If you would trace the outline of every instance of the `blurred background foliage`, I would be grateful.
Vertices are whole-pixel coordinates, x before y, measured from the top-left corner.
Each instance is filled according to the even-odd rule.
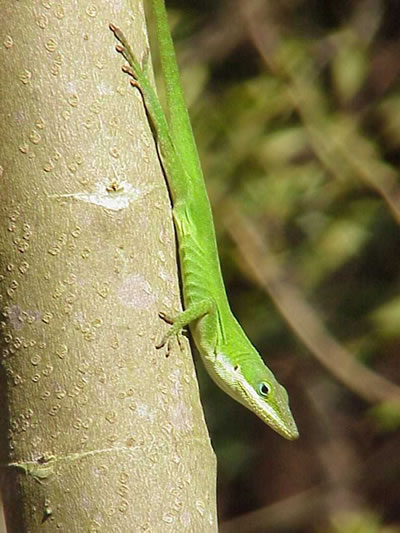
[[[167,1],[194,129],[215,214],[223,269],[232,308],[269,365],[288,390],[301,435],[296,443],[287,442],[263,425],[261,421],[220,392],[197,365],[209,429],[218,460],[221,532],[400,532],[400,419],[399,398],[400,300],[399,285],[400,233],[400,189],[398,166],[400,159],[400,3],[395,0],[193,0]]]

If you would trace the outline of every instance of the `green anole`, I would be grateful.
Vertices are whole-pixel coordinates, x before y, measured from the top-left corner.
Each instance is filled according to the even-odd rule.
[[[122,69],[131,76],[131,84],[140,91],[153,133],[173,204],[173,217],[177,235],[183,290],[184,310],[172,320],[160,313],[161,317],[172,324],[157,348],[164,346],[173,336],[179,335],[184,326],[188,326],[208,373],[224,392],[253,412],[283,437],[292,440],[298,438],[298,431],[289,407],[287,392],[263,361],[232,313],[228,301],[221,272],[212,214],[189,117],[185,102],[165,7],[164,0],[152,0],[163,78],[165,83],[168,119],[165,115],[157,95],[147,74],[147,65],[141,66],[120,29],[111,24],[110,28],[119,42],[117,49],[130,64]]]

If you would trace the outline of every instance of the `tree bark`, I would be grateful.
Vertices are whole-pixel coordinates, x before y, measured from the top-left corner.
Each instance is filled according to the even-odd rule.
[[[216,531],[215,488],[215,462],[205,425],[187,341],[181,350],[177,343],[169,357],[154,347],[167,327],[158,317],[158,312],[176,313],[180,305],[173,229],[167,191],[141,99],[120,69],[124,60],[115,51],[115,40],[107,25],[111,21],[123,28],[139,58],[145,58],[148,44],[142,4],[138,1],[98,2],[32,1],[0,3],[2,25],[0,119],[0,196],[0,297],[1,321],[0,460],[3,466],[2,487],[8,532],[109,532]]]

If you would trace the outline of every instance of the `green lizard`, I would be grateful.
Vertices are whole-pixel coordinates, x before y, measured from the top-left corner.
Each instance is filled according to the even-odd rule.
[[[290,440],[298,438],[298,431],[289,407],[287,393],[264,363],[233,315],[228,302],[221,273],[212,214],[189,117],[184,98],[166,12],[163,0],[152,0],[163,76],[166,88],[168,120],[148,77],[136,58],[120,29],[111,24],[110,28],[119,42],[117,49],[130,64],[122,69],[131,76],[131,84],[139,89],[143,99],[173,203],[173,217],[177,234],[185,310],[172,320],[160,313],[161,317],[172,324],[162,341],[156,348],[164,346],[172,336],[178,335],[184,327],[188,325],[206,368],[213,380],[231,397],[252,411],[282,436]]]

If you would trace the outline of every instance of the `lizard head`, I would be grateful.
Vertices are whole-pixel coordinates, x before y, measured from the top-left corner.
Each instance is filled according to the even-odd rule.
[[[261,419],[275,431],[286,439],[293,440],[299,437],[298,430],[289,406],[288,395],[285,388],[278,382],[272,373],[264,364],[261,359],[248,364],[244,363],[235,365],[231,367],[231,375],[230,384],[232,390],[227,392],[240,403],[252,411]]]

